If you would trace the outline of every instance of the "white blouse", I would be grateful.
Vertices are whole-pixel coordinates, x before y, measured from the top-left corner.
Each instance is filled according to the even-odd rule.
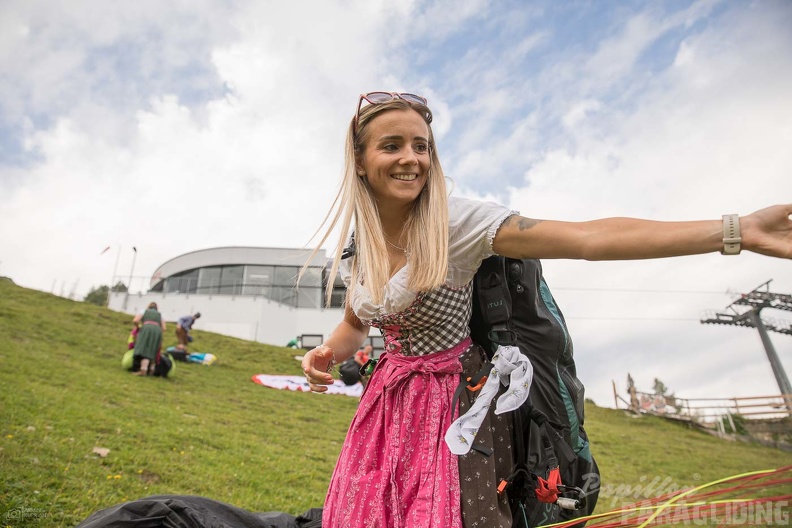
[[[455,197],[450,197],[449,202],[449,265],[445,286],[455,290],[464,287],[470,283],[482,260],[494,254],[492,245],[496,232],[505,219],[519,213],[494,203]],[[366,287],[360,284],[356,287],[351,302],[352,308],[360,320],[367,324],[385,314],[395,314],[403,311],[415,301],[417,293],[408,288],[409,262],[394,275],[386,285],[383,303],[379,305],[373,303]],[[351,258],[341,262],[339,272],[345,285],[349,286]]]

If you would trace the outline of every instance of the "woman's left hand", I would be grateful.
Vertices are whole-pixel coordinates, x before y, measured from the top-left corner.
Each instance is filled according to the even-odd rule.
[[[335,363],[334,353],[332,349],[326,345],[321,345],[305,353],[301,364],[310,388],[314,392],[327,392],[327,385],[331,385],[335,382],[330,372]]]

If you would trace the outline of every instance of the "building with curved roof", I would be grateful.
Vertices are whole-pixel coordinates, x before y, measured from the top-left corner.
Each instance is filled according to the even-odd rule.
[[[305,308],[321,308],[323,304],[323,292],[326,281],[325,265],[327,261],[323,249],[314,257],[300,281],[300,288],[296,288],[297,277],[303,265],[310,256],[311,251],[280,248],[248,247],[222,247],[194,251],[174,258],[161,265],[151,277],[150,291],[157,292],[214,295],[230,295],[259,296],[291,306]],[[344,291],[343,284],[337,279],[338,295],[331,300],[331,306],[342,307]]]
[[[142,310],[154,301],[167,321],[174,321],[185,315],[201,312],[202,316],[195,324],[194,328],[276,345],[285,345],[296,337],[311,335],[319,342],[342,320],[345,289],[340,278],[336,278],[330,308],[324,306],[324,294],[327,277],[327,259],[323,250],[318,251],[306,269],[297,288],[297,277],[312,251],[286,248],[244,247],[219,247],[199,250],[177,256],[158,267],[150,278],[148,291],[137,293],[113,292],[109,301],[109,308],[132,314]],[[164,345],[169,347],[170,335],[166,334]]]

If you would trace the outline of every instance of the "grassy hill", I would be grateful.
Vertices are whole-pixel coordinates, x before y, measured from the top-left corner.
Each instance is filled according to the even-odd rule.
[[[134,377],[119,366],[130,327],[130,317],[98,307],[15,286],[9,279],[0,280],[0,526],[74,526],[98,509],[154,494],[197,494],[219,500],[253,511],[283,511],[296,514],[321,504],[337,454],[358,401],[354,398],[272,390],[251,382],[256,373],[301,374],[292,350],[196,331],[193,351],[213,352],[220,359],[212,366],[177,363],[175,376],[168,379]],[[632,418],[623,412],[591,406],[587,410],[587,426],[606,486],[600,503],[603,511],[613,504],[643,498],[623,492],[658,478],[681,488],[742,472],[792,465],[792,454],[758,446],[730,443],[650,417]],[[10,519],[7,513],[24,507],[28,513],[23,520]],[[166,333],[165,346],[176,344],[172,324]],[[93,451],[97,446],[111,450],[104,458]]]

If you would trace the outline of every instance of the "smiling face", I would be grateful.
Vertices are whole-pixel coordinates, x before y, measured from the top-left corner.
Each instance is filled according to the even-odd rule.
[[[381,212],[405,210],[417,199],[427,182],[430,164],[429,129],[423,117],[413,109],[396,109],[384,112],[373,119],[368,126],[365,147],[357,165],[358,174],[367,179],[373,195]]]

